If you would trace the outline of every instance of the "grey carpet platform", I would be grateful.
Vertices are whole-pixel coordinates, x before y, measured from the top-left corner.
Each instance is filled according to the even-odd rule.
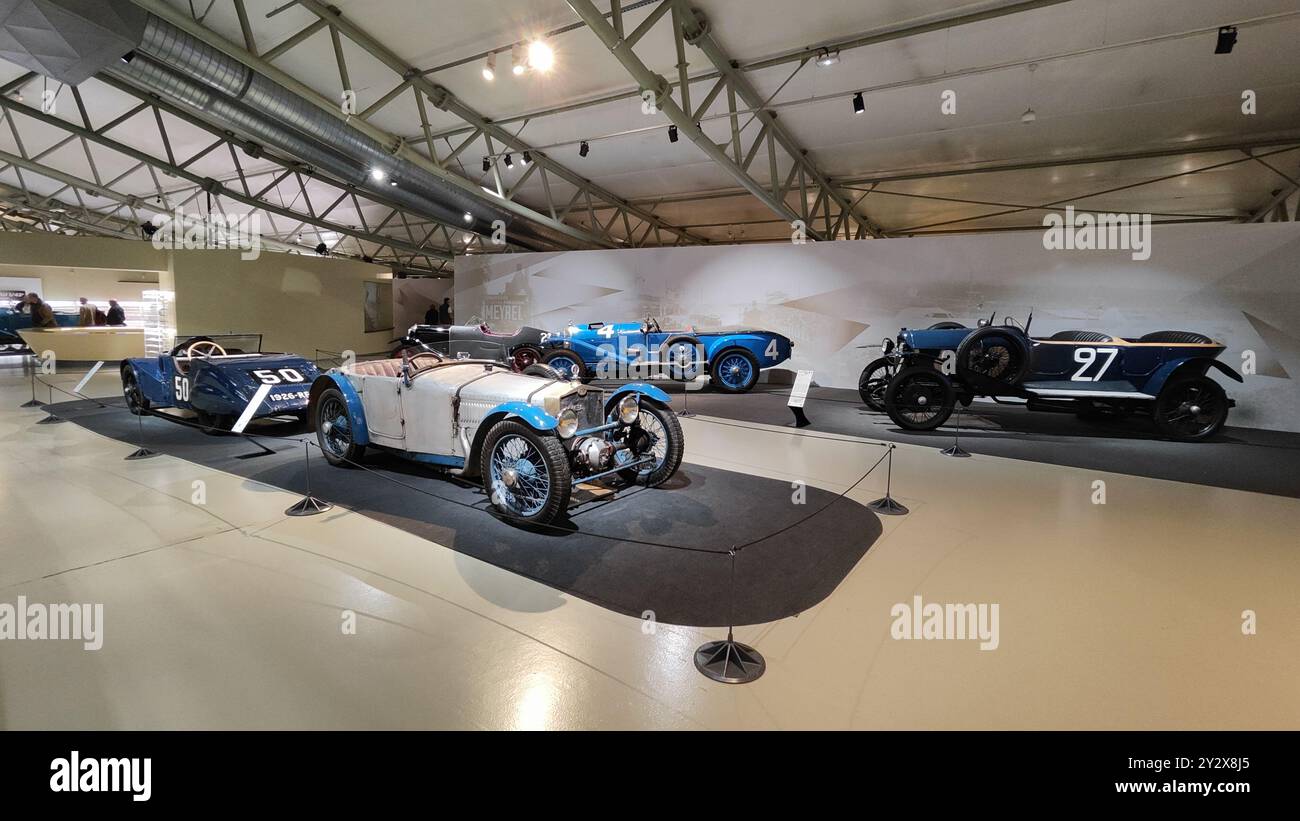
[[[311,489],[315,496],[616,611],[641,618],[650,612],[658,622],[702,626],[761,623],[795,615],[825,599],[882,533],[879,519],[864,505],[809,487],[805,504],[793,505],[789,483],[687,464],[661,489],[622,489],[613,500],[590,501],[573,508],[562,528],[532,530],[490,516],[482,489],[439,475],[432,469],[386,453],[367,455],[366,470],[330,467],[312,447]],[[298,493],[305,492],[303,446],[293,439],[260,439],[275,452],[266,456],[249,440],[234,436],[210,436],[163,418],[144,418],[144,441],[150,449]],[[105,407],[82,401],[51,404],[50,412],[93,431],[136,445],[137,421],[116,398]],[[256,428],[277,436],[305,438],[292,425]],[[736,555],[733,600],[731,546],[762,538]],[[763,539],[824,507],[824,511],[789,532]],[[542,609],[556,602],[531,604]]]

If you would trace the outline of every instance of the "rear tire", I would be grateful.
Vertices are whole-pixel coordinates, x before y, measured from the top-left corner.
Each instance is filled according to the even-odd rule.
[[[652,403],[643,398],[637,424],[630,435],[647,435],[656,440],[650,446],[650,450],[658,457],[658,461],[649,468],[621,470],[618,475],[629,484],[639,484],[649,487],[657,487],[673,476],[679,467],[683,457],[684,447],[684,438],[677,415],[669,409]]]
[[[566,349],[561,349],[548,352],[541,359],[542,363],[551,367],[562,375],[585,383],[592,380],[588,370],[578,354]]]
[[[528,524],[547,524],[564,514],[568,506],[571,490],[571,474],[567,453],[558,437],[552,434],[540,434],[527,425],[508,419],[497,423],[488,431],[480,455],[480,469],[485,489],[493,506],[507,517]]]
[[[364,456],[366,446],[355,443],[355,422],[348,411],[346,400],[338,388],[331,387],[324,390],[316,399],[309,411],[313,416],[319,446],[327,461],[334,466],[351,466],[356,463],[360,463]]]
[[[872,410],[879,413],[885,413],[884,395],[889,383],[897,372],[897,365],[889,357],[881,357],[869,363],[861,373],[859,381],[859,394],[865,404]]]
[[[1203,441],[1216,435],[1225,424],[1229,408],[1226,394],[1219,384],[1207,376],[1195,376],[1165,384],[1156,400],[1153,415],[1156,426],[1160,433],[1169,438],[1179,441]]]
[[[949,379],[940,372],[929,366],[914,366],[902,369],[890,382],[884,397],[885,408],[891,420],[901,428],[918,431],[933,430],[947,421],[955,406],[955,392]]]

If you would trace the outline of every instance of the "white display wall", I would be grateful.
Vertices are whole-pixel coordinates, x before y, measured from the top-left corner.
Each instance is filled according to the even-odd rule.
[[[652,314],[665,327],[744,325],[778,331],[795,340],[794,358],[782,368],[815,370],[818,385],[853,388],[865,362],[879,351],[859,348],[896,335],[900,327],[923,327],[945,319],[973,324],[980,317],[1011,315],[1022,322],[1033,309],[1033,336],[1065,329],[1099,330],[1123,337],[1167,329],[1200,331],[1228,344],[1222,360],[1239,370],[1252,358],[1255,372],[1242,384],[1224,382],[1239,404],[1230,421],[1233,425],[1300,431],[1300,307],[1300,223],[1254,225],[1212,224],[1153,227],[1150,258],[1137,262],[1129,251],[1046,250],[1039,231],[783,245],[714,246],[467,256],[457,257],[454,305],[460,322],[474,315],[506,331],[526,324],[557,331],[572,321],[632,321]]]

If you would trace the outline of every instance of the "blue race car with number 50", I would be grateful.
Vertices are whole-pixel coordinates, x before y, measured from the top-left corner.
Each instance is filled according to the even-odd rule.
[[[126,359],[121,364],[123,391],[132,414],[143,415],[152,409],[175,408],[193,411],[203,432],[216,433],[230,429],[262,385],[269,386],[269,391],[251,418],[293,416],[305,422],[310,387],[320,372],[311,361],[293,354],[260,352],[261,335],[251,334],[221,337],[195,336],[180,342],[168,353],[153,357]]]
[[[1200,441],[1214,436],[1224,425],[1230,408],[1236,404],[1209,374],[1212,370],[1240,383],[1244,378],[1217,358],[1226,346],[1202,334],[1184,331],[1158,331],[1130,339],[1090,330],[1063,330],[1046,337],[1029,336],[1032,314],[1023,327],[1008,316],[1001,325],[993,325],[993,316],[972,328],[947,322],[927,329],[903,329],[896,341],[884,340],[884,356],[867,365],[860,380],[860,393],[870,408],[885,411],[895,423],[906,430],[931,430],[945,423],[958,401],[967,407],[975,397],[990,397],[996,402],[1014,401],[1032,411],[1070,412],[1089,419],[1118,419],[1133,415],[1149,416],[1162,435],[1179,441]]]
[[[761,370],[775,366],[790,358],[794,342],[783,335],[769,331],[746,329],[701,330],[697,329],[663,330],[656,319],[648,316],[643,323],[609,323],[597,322],[569,325],[563,333],[549,335],[543,339],[548,349],[541,360],[566,376],[588,381],[594,378],[609,379],[645,378],[657,372],[688,382],[707,370],[713,386],[722,392],[733,393],[747,392],[756,384]]]

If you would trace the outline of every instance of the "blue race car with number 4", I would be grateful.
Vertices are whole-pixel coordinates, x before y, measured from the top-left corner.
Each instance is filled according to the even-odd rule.
[[[684,330],[663,330],[654,318],[648,316],[643,323],[596,323],[570,324],[564,333],[548,335],[543,343],[548,347],[541,360],[563,374],[586,381],[593,379],[645,378],[656,372],[689,382],[707,370],[714,388],[727,393],[747,392],[756,384],[760,371],[786,361],[792,355],[793,341],[779,333],[753,329]]]
[[[860,393],[870,408],[884,410],[896,424],[907,430],[931,430],[945,423],[958,401],[967,407],[975,397],[991,397],[995,402],[1011,399],[1033,411],[1071,412],[1087,419],[1118,419],[1133,415],[1150,416],[1163,436],[1180,441],[1200,441],[1214,436],[1224,425],[1230,408],[1236,404],[1209,374],[1212,370],[1241,383],[1244,378],[1217,358],[1226,346],[1202,334],[1184,331],[1159,331],[1128,339],[1096,331],[1064,330],[1043,338],[1029,336],[1032,314],[1023,327],[1010,318],[995,326],[992,317],[971,328],[948,322],[926,329],[903,329],[896,341],[884,340],[884,356],[867,365],[860,380]]]
[[[193,411],[204,432],[215,433],[230,429],[262,385],[270,386],[268,393],[253,414],[253,418],[291,415],[305,421],[310,388],[320,371],[311,361],[293,354],[252,352],[231,346],[233,340],[255,340],[251,345],[260,350],[260,334],[222,337],[231,347],[224,347],[212,337],[202,336],[191,337],[177,344],[167,355],[123,360],[121,367],[123,390],[130,412],[141,415],[158,408],[176,408]]]

